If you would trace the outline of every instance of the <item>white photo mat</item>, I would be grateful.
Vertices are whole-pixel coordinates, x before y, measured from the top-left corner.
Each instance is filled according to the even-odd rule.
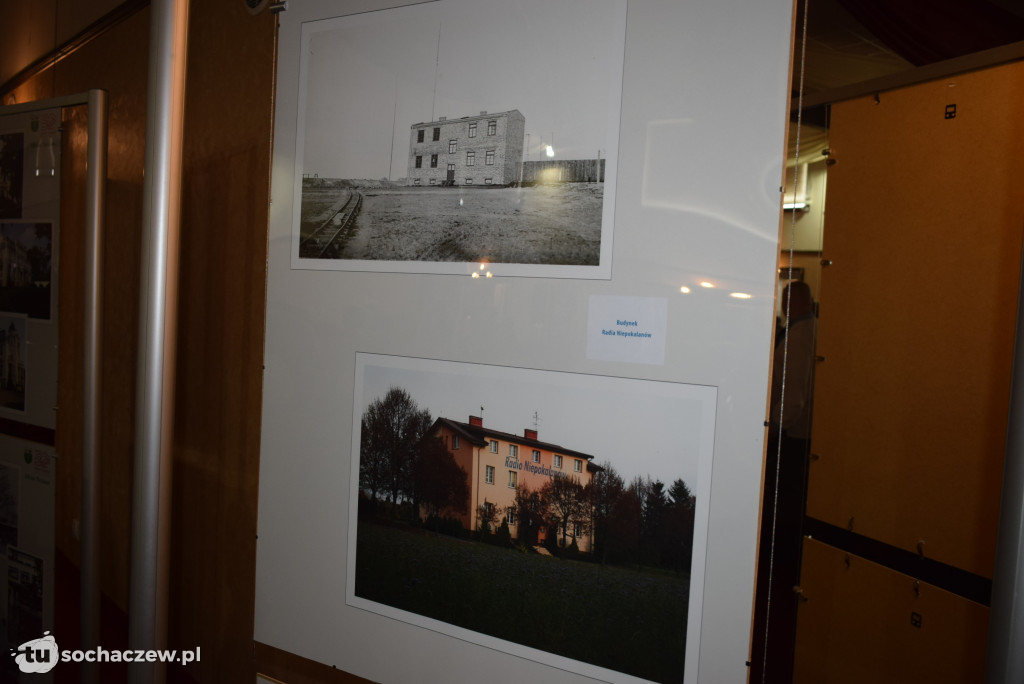
[[[347,604],[560,669],[604,681],[634,684],[650,680],[494,637],[358,596],[356,592],[357,529],[360,474],[361,419],[368,404],[382,397],[392,387],[401,387],[424,409],[430,407],[433,415],[462,421],[482,403],[487,424],[497,431],[513,432],[533,413],[541,439],[590,454],[601,454],[594,464],[608,463],[618,470],[627,483],[638,477],[661,481],[667,488],[676,478],[684,481],[696,497],[685,648],[686,681],[695,681],[698,659],[717,392],[715,388],[657,381],[515,368],[360,353],[356,355],[348,543]],[[580,622],[582,632],[599,628],[603,625]],[[501,578],[495,577],[495,591],[500,591]],[[581,594],[579,603],[584,606],[587,597]],[[541,610],[535,619],[546,619]]]

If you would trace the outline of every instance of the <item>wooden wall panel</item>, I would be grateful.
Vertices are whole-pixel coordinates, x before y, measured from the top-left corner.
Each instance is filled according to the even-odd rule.
[[[808,538],[804,544],[801,587],[807,600],[799,605],[795,675],[795,684],[843,684],[928,682],[932,684],[965,684],[982,680],[989,609],[924,583],[915,585],[914,579]]]
[[[128,598],[136,343],[137,339],[139,261],[145,126],[146,56],[148,48],[148,12],[142,12],[58,65],[55,73],[46,72],[36,80],[55,84],[57,95],[80,93],[97,86],[106,89],[110,96],[107,215],[104,256],[104,313],[101,379],[103,387],[100,434],[100,565],[102,589],[122,611],[127,608]],[[62,191],[62,227],[59,283],[61,324],[56,445],[60,460],[57,491],[57,550],[77,563],[79,548],[71,529],[79,514],[81,499],[82,331],[84,235],[84,191],[87,135],[85,107],[65,110],[64,165],[65,176]]]
[[[55,47],[55,16],[57,0],[37,0],[33,2],[23,2],[19,0],[0,0],[0,14],[3,18],[0,24],[0,83],[4,83],[19,71],[47,53]],[[1,104],[12,104],[6,97]],[[18,102],[31,101],[25,99],[15,98]]]
[[[830,143],[835,164],[829,171],[824,257],[834,263],[822,272],[818,353],[827,359],[817,367],[812,452],[821,456],[810,468],[807,515],[913,552],[921,541],[925,556],[991,578],[1004,447],[1024,215],[1024,62],[834,105]],[[947,117],[947,105],[956,105],[956,117]]]
[[[200,682],[253,682],[255,677],[253,650],[255,546],[269,190],[276,21],[269,13],[253,17],[239,0],[211,0],[191,4],[182,203],[181,267],[173,494],[170,648],[202,648],[203,660],[172,674]],[[134,421],[149,22],[149,12],[144,9],[14,92],[19,103],[103,87],[110,92],[110,134],[104,308],[103,401],[101,435],[101,568],[104,593],[123,611],[128,603]],[[86,126],[84,107],[65,111],[65,172],[60,286],[61,326],[57,448],[60,456],[57,523],[58,551],[76,564],[80,550],[72,529],[80,504],[82,378],[81,374],[83,221]],[[97,0],[77,9],[76,16],[91,16],[110,7],[109,0]]]
[[[309,660],[283,650],[255,641],[255,654],[259,675],[286,684],[370,684],[370,681],[324,664]]]
[[[276,22],[269,12],[253,17],[238,0],[217,0],[191,3],[185,133],[175,447],[175,484],[173,570],[175,581],[171,636],[181,649],[199,645],[217,656],[187,669],[199,682],[254,682],[253,649],[256,540],[267,243]]]

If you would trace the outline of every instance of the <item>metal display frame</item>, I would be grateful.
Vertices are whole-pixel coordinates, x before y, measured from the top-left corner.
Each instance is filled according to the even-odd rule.
[[[99,525],[99,483],[101,386],[103,262],[107,167],[109,99],[106,90],[93,89],[83,93],[0,107],[0,116],[12,115],[79,106],[87,106],[87,118],[85,248],[86,255],[83,288],[83,383],[81,543],[81,643],[83,648],[96,648],[99,644],[100,630]],[[96,668],[83,668],[84,681],[95,681]]]

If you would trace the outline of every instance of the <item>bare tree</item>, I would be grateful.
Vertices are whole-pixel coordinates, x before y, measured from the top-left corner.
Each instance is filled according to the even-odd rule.
[[[388,493],[393,504],[397,504],[403,494],[411,498],[414,490],[413,468],[420,441],[432,422],[429,411],[420,407],[405,390],[397,387],[391,387],[383,397],[373,401],[364,412],[361,423],[360,486],[370,491],[374,499],[380,491]]]
[[[549,512],[555,519],[562,532],[562,543],[564,547],[567,542],[567,530],[569,522],[582,519],[586,516],[585,512],[587,503],[583,491],[583,487],[575,476],[570,477],[556,477],[551,479],[542,487],[541,495],[548,503]]]
[[[442,440],[435,437],[424,439],[414,467],[415,500],[426,507],[428,517],[440,515],[442,511],[449,509],[460,514],[466,512],[469,498],[468,476],[464,468],[458,464]]]
[[[622,541],[616,538],[615,519],[615,510],[624,491],[624,481],[611,464],[605,463],[594,474],[592,480],[586,487],[586,495],[589,501],[592,515],[592,527],[594,534],[594,554],[604,563],[608,561],[610,555]]]
[[[519,542],[532,546],[537,544],[539,531],[548,517],[548,506],[538,490],[531,490],[524,485],[517,485],[514,505],[516,510],[518,533],[517,537]]]

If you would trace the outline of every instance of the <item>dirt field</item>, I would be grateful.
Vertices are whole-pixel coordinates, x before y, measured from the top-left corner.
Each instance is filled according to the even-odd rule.
[[[411,261],[441,261],[581,265],[598,265],[600,247],[603,184],[564,184],[522,188],[442,187],[404,188],[358,187],[364,196],[363,208],[354,230],[346,238],[340,258],[353,259]],[[318,222],[322,223],[346,198],[348,182],[334,182],[333,187],[307,188],[303,198],[303,233]]]

